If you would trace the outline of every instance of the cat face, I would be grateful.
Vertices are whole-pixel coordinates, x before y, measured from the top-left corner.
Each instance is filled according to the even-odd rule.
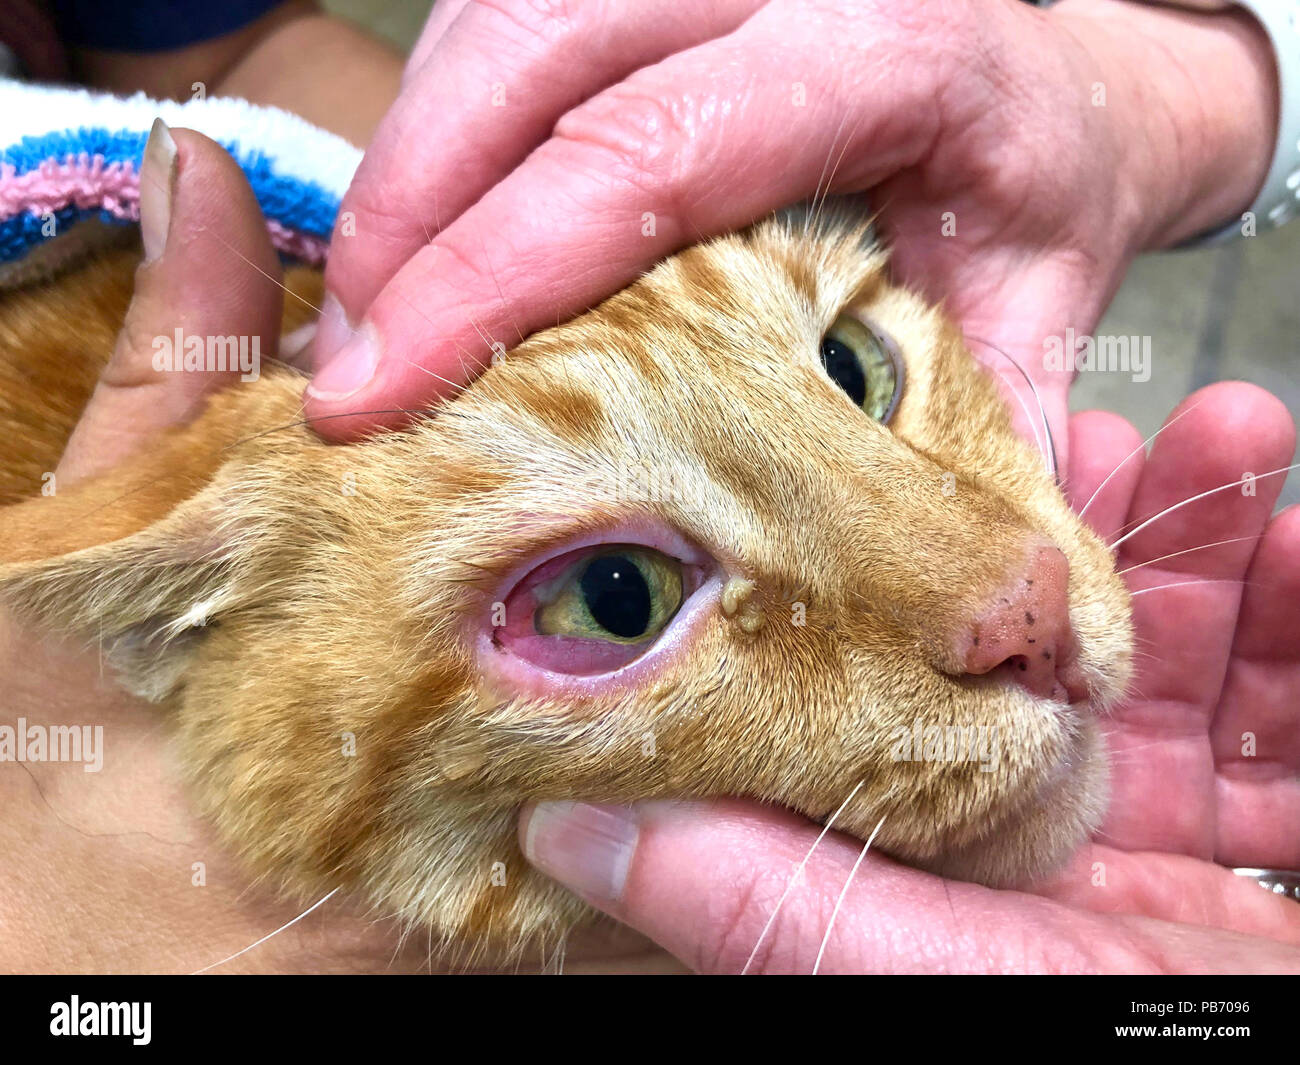
[[[1011,884],[1053,869],[1096,827],[1104,806],[1106,769],[1096,718],[1124,692],[1132,643],[1127,597],[1105,546],[1072,515],[1037,453],[1015,435],[1000,398],[941,313],[890,283],[860,218],[788,215],[680,254],[582,318],[526,340],[468,390],[411,429],[343,449],[324,445],[296,421],[300,379],[283,372],[220,395],[196,424],[81,492],[11,508],[2,518],[11,548],[0,576],[8,601],[67,630],[99,634],[132,688],[172,705],[194,796],[253,869],[306,899],[341,885],[453,942],[509,949],[562,934],[592,911],[522,862],[514,837],[519,804],[544,798],[607,801],[736,794],[785,805],[865,838],[880,823],[875,846],[923,868],[993,884]],[[123,515],[120,502],[144,485],[164,497]],[[105,499],[119,500],[110,536],[101,516]]]

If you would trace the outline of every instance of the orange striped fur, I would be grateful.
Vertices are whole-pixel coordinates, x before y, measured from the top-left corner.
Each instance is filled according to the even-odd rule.
[[[241,855],[249,871],[307,902],[338,886],[467,954],[555,943],[593,911],[522,862],[514,834],[521,802],[561,798],[622,802],[655,797],[738,795],[776,802],[822,820],[865,780],[838,826],[865,837],[883,816],[878,845],[904,861],[998,885],[1055,868],[1097,824],[1105,801],[1105,762],[1093,716],[1067,707],[1050,714],[1025,693],[941,670],[943,633],[1006,578],[1029,532],[1051,538],[1069,556],[1071,615],[1097,708],[1117,699],[1127,681],[1131,640],[1127,597],[1104,545],[1073,516],[1035,451],[1016,438],[998,395],[943,314],[891,283],[861,218],[829,210],[816,219],[790,215],[680,253],[590,313],[526,340],[469,389],[408,430],[349,447],[326,446],[298,421],[301,378],[283,369],[219,394],[203,417],[109,474],[49,499],[37,496],[0,511],[0,591],[10,606],[59,630],[103,640],[129,687],[169,707],[194,802]],[[744,603],[709,601],[681,645],[660,654],[639,681],[584,696],[515,688],[483,664],[473,642],[512,570],[568,540],[641,520],[669,527],[708,553]],[[0,399],[5,499],[34,495],[85,400],[129,297],[131,261],[124,253],[0,302]],[[907,364],[907,387],[890,428],[866,418],[826,376],[817,360],[820,337],[846,307],[861,312],[893,337]],[[997,768],[892,760],[890,734],[915,722],[998,725],[1007,744]],[[673,492],[641,492],[629,470],[661,470]]]

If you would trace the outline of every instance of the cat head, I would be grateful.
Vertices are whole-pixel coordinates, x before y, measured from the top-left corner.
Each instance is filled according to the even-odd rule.
[[[523,863],[515,838],[518,807],[532,800],[747,796],[804,812],[864,838],[880,823],[876,847],[923,868],[994,885],[1014,884],[1057,867],[1100,821],[1107,771],[1097,721],[1127,685],[1132,639],[1126,593],[1104,544],[1071,513],[1038,452],[1017,438],[999,395],[941,312],[891,282],[864,220],[845,211],[804,211],[684,251],[586,315],[524,341],[469,388],[408,429],[345,448],[325,445],[298,418],[301,378],[284,370],[219,394],[198,421],[96,481],[0,512],[6,545],[0,591],[9,604],[59,630],[98,642],[132,689],[168,705],[196,801],[251,867],[305,900],[340,886],[451,941],[508,949],[563,933],[593,911]]]

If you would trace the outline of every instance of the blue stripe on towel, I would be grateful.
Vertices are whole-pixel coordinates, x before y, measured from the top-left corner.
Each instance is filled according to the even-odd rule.
[[[292,230],[328,241],[339,206],[339,199],[317,183],[276,173],[274,159],[261,150],[245,152],[238,142],[222,143],[241,166],[265,215]],[[0,153],[0,159],[13,166],[19,175],[36,169],[49,160],[62,164],[68,156],[103,156],[105,163],[130,163],[138,169],[148,134],[129,130],[112,131],[101,128],[84,128],[73,131],[61,131],[26,137]],[[25,213],[0,221],[0,262],[20,259],[29,248],[45,240],[42,217]],[[97,215],[112,223],[123,221],[98,208],[82,209],[68,207],[56,213],[59,233],[84,218]]]

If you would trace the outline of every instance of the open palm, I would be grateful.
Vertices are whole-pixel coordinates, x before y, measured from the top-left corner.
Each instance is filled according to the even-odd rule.
[[[1099,534],[1118,545],[1117,564],[1132,592],[1138,648],[1132,694],[1107,723],[1114,770],[1111,812],[1096,842],[1062,890],[1089,906],[1220,924],[1214,910],[1249,884],[1225,878],[1224,865],[1300,869],[1300,590],[1300,508],[1270,516],[1286,474],[1261,476],[1291,464],[1296,436],[1290,417],[1278,400],[1251,386],[1228,382],[1196,392],[1173,413],[1144,459],[1136,432],[1111,414],[1088,413],[1073,420],[1070,499]],[[1114,866],[1101,892],[1093,862]],[[1260,915],[1272,921],[1271,906],[1238,927],[1249,930]]]

